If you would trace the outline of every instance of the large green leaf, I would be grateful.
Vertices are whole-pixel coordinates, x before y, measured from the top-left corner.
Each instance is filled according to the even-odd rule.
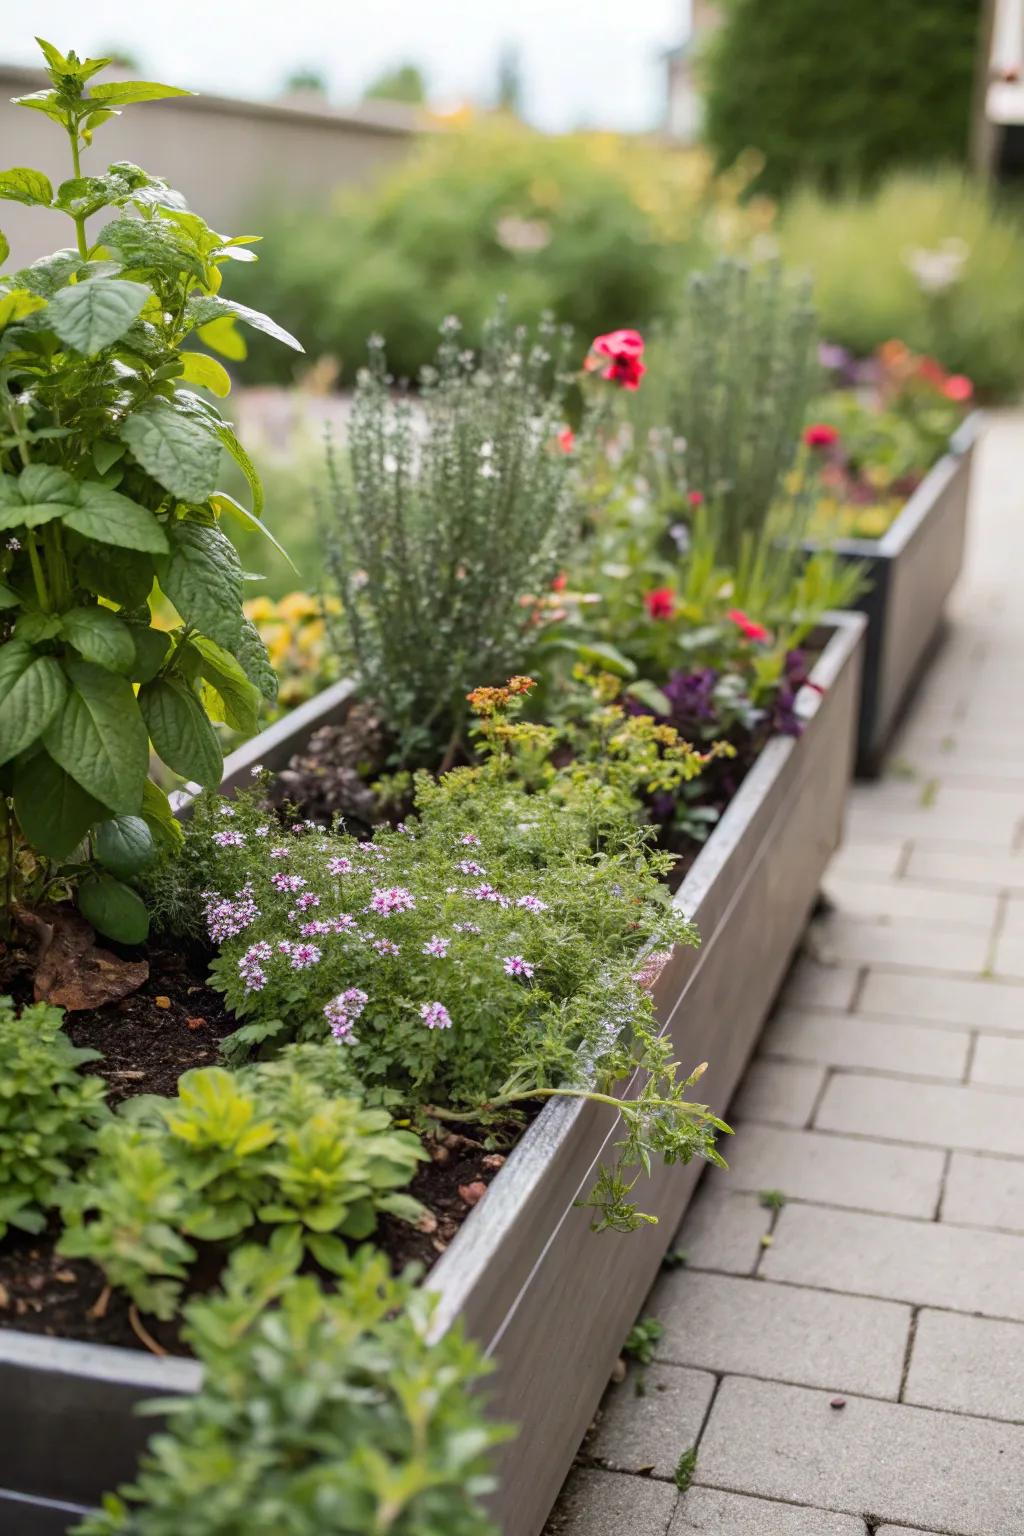
[[[67,692],[64,675],[54,657],[37,655],[24,641],[15,639],[0,647],[0,763],[6,762],[30,745],[43,733],[60,710]]]
[[[96,827],[93,838],[93,852],[98,862],[111,873],[122,878],[130,877],[140,872],[152,862],[156,853],[155,843],[147,822],[140,816],[119,816],[101,821]]]
[[[73,477],[56,467],[45,465],[31,465],[20,474],[15,491],[11,479],[6,476],[3,493],[0,497],[0,529],[21,526],[32,528],[44,524],[73,510],[78,501],[79,487]]]
[[[144,942],[149,933],[149,917],[145,905],[137,893],[109,875],[89,876],[80,883],[77,892],[78,906],[84,917],[99,932],[121,943],[136,944]]]
[[[206,637],[195,636],[190,643],[200,657],[199,672],[206,685],[203,690],[204,700],[211,718],[221,720],[233,729],[246,734],[254,734],[258,727],[260,693],[247,677],[239,662],[229,653]]]
[[[81,786],[115,813],[135,814],[139,813],[148,764],[148,737],[131,682],[87,661],[68,661],[65,666],[71,685],[63,709],[44,734],[44,744],[51,755]]]
[[[232,652],[238,643],[242,625],[242,570],[234,547],[218,527],[183,521],[168,524],[167,532],[170,545],[170,556],[157,560],[157,573],[161,588],[185,621]]]
[[[232,650],[248,678],[259,691],[263,698],[271,702],[277,699],[278,681],[277,675],[270,663],[266,647],[258,630],[249,618],[243,617],[241,632]]]
[[[128,330],[151,295],[151,290],[143,284],[121,279],[98,277],[62,289],[50,302],[47,317],[53,330],[64,343],[84,355],[92,355],[116,341]]]
[[[90,90],[90,98],[100,106],[107,109],[138,103],[195,94],[188,90],[156,82],[140,81],[115,81],[94,86]]]
[[[215,488],[220,461],[220,443],[212,427],[190,413],[177,409],[173,403],[158,396],[129,416],[121,427],[121,437],[128,445],[137,462],[161,485],[183,501],[197,503],[205,502]]]
[[[212,295],[196,297],[189,301],[187,313],[195,325],[204,325],[223,316],[232,316],[265,334],[300,352],[304,351],[302,344],[290,333],[265,314],[234,301]]]
[[[151,511],[118,492],[94,482],[86,482],[81,485],[79,505],[65,516],[65,523],[84,536],[108,544],[152,554],[165,554],[168,549],[168,542],[163,528]]]
[[[232,387],[230,376],[221,364],[207,354],[196,351],[186,351],[180,354],[183,381],[206,389],[219,398],[224,398],[229,395]]]
[[[135,663],[136,651],[131,629],[109,609],[99,605],[73,608],[62,616],[62,627],[65,638],[78,650],[85,660],[93,662],[115,673],[129,675]]]
[[[49,206],[53,198],[52,185],[44,174],[34,169],[23,167],[15,167],[0,172],[0,198],[16,201],[28,205],[36,205]]]
[[[158,219],[146,221],[123,217],[110,222],[100,232],[97,242],[116,253],[126,270],[150,269],[173,279],[183,271],[198,279],[204,274],[204,263],[185,237],[174,225]]]
[[[298,570],[287,551],[274,535],[269,528],[255,512],[251,512],[226,492],[217,491],[211,499],[211,504],[218,515],[226,515],[232,518],[248,531],[256,531],[269,542],[288,563],[298,575]],[[259,501],[262,506],[262,486]],[[257,499],[254,491],[254,505]]]
[[[175,816],[165,792],[150,779],[146,779],[143,791],[142,816],[158,844],[168,853],[175,854],[185,840],[181,824]]]
[[[9,243],[5,235],[0,230],[0,266],[6,261],[10,253],[10,248]]]
[[[222,752],[216,734],[199,701],[184,682],[172,677],[160,677],[141,687],[138,696],[140,708],[155,749],[162,760],[177,773],[206,787],[215,787],[219,784],[223,768]]]
[[[45,752],[41,751],[18,761],[14,774],[14,801],[16,815],[23,832],[33,846],[49,858],[66,859],[75,849],[95,822],[106,815],[106,809],[90,795]]]
[[[135,649],[135,657],[130,676],[132,681],[142,683],[151,681],[159,671],[166,660],[171,641],[169,634],[165,631],[133,624],[130,629]]]
[[[154,578],[154,563],[151,557],[141,552],[117,549],[111,545],[89,542],[80,548],[74,558],[77,577],[86,590],[107,598],[126,608],[135,609],[141,607],[150,595]]]

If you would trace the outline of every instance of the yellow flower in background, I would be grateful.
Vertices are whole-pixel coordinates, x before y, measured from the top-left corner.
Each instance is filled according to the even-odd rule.
[[[319,692],[339,675],[337,662],[329,647],[324,611],[334,616],[342,610],[336,597],[327,598],[322,605],[319,599],[308,593],[295,590],[276,602],[266,597],[255,598],[245,604],[245,613],[256,626],[266,646],[270,663],[280,679],[276,715],[282,714]]]

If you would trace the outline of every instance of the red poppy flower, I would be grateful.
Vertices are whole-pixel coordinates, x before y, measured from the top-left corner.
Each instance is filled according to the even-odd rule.
[[[602,378],[619,384],[626,390],[636,390],[647,368],[642,359],[645,344],[642,336],[635,330],[621,329],[595,337],[584,367],[589,371],[600,369]]]
[[[675,591],[670,588],[664,587],[645,592],[643,600],[651,619],[659,620],[672,618],[675,610]]]
[[[560,573],[555,576],[551,582],[551,590],[557,592],[561,592],[566,589],[568,578],[565,573]]]
[[[696,508],[702,505],[705,499],[703,493],[697,490],[694,490],[687,493],[687,500],[690,506]]]
[[[558,433],[556,440],[559,447],[563,452],[567,454],[573,451],[575,444],[575,435],[571,428],[567,426]]]
[[[744,611],[739,609],[730,609],[726,615],[727,619],[736,625],[746,639],[759,642],[767,640],[769,633],[765,627],[750,619]]]
[[[968,401],[973,397],[973,383],[966,375],[954,374],[948,377],[943,386],[943,393],[948,399],[960,403]]]
[[[816,449],[829,447],[837,442],[839,435],[838,430],[829,424],[823,423],[813,423],[806,428],[803,435],[803,440],[808,447]]]

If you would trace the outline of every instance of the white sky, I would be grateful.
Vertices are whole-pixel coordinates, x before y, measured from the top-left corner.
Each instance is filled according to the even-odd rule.
[[[283,0],[52,0],[32,0],[25,6],[8,1],[0,55],[7,62],[32,63],[38,57],[32,34],[39,33],[61,49],[95,54],[116,44],[136,56],[146,77],[229,95],[272,96],[292,69],[311,65],[326,75],[336,104],[357,99],[364,84],[384,69],[404,60],[418,62],[428,75],[433,100],[446,106],[492,92],[499,52],[505,44],[520,49],[526,115],[540,127],[558,130],[583,124],[624,129],[652,128],[659,119],[665,83],[659,51],[682,40],[689,0]]]

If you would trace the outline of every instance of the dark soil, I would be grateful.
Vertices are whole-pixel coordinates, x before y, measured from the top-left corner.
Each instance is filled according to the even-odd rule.
[[[150,978],[135,994],[99,1009],[68,1013],[65,1026],[74,1043],[101,1051],[103,1058],[83,1070],[106,1078],[111,1105],[145,1092],[172,1096],[183,1071],[217,1063],[220,1040],[237,1026],[221,999],[204,981],[210,956],[199,948],[156,946],[149,950]],[[12,1229],[0,1244],[0,1325],[38,1334],[138,1348],[147,1347],[146,1334],[161,1351],[187,1355],[178,1322],[164,1323],[134,1313],[125,1294],[106,1288],[100,1268],[87,1261],[64,1259],[56,1250],[59,1227],[33,1238]],[[509,1125],[488,1131],[488,1142],[457,1130],[426,1144],[431,1157],[418,1171],[410,1191],[427,1209],[418,1229],[388,1216],[376,1236],[398,1271],[414,1260],[428,1270],[448,1245],[505,1160],[495,1145],[511,1146],[519,1128]],[[9,952],[0,958],[0,982],[22,1005],[32,1001],[32,981],[27,956]],[[226,1250],[216,1244],[195,1244],[199,1255],[187,1289],[191,1296],[213,1287],[223,1264]],[[136,959],[143,951],[135,949],[124,953]],[[253,1228],[253,1240],[266,1235]]]

